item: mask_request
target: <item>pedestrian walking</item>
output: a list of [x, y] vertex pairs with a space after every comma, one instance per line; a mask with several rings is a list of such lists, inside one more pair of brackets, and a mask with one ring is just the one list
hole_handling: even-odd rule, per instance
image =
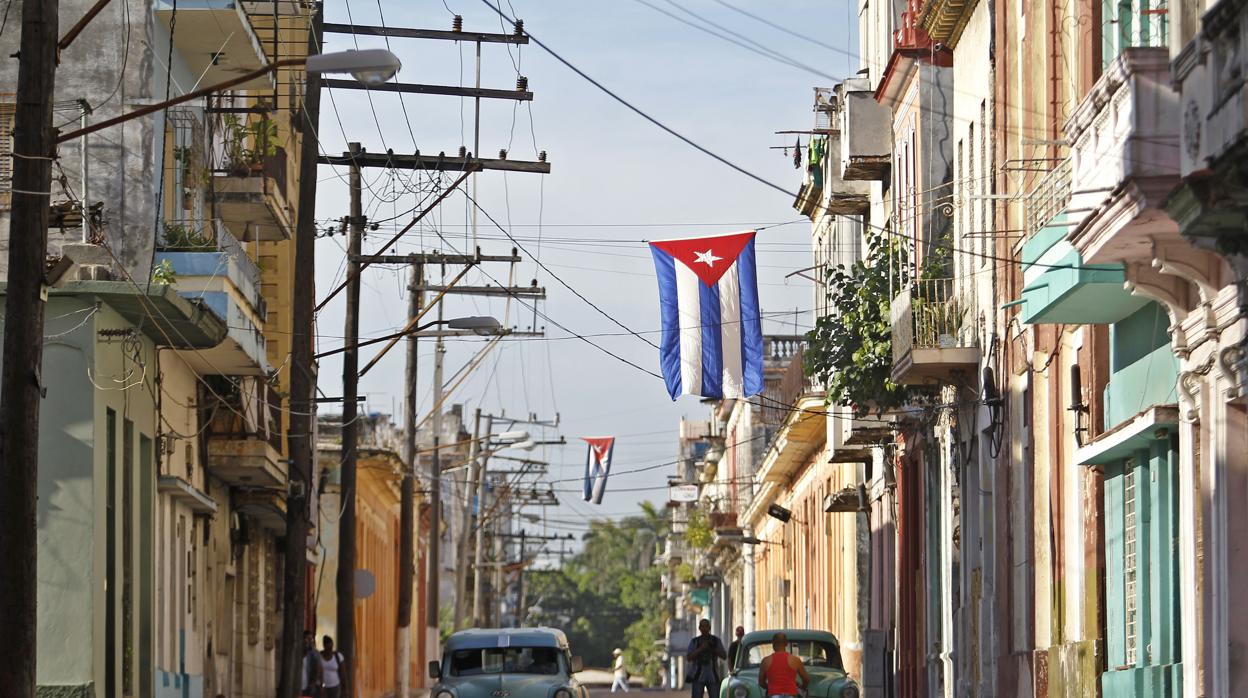
[[315, 636], [313, 630], [305, 630], [303, 636], [303, 659], [301, 671], [301, 690], [300, 695], [306, 698], [319, 698], [322, 679], [322, 672], [320, 656], [315, 646]]
[[773, 637], [773, 653], [762, 660], [759, 670], [758, 681], [763, 694], [768, 698], [796, 698], [800, 695], [797, 680], [800, 676], [803, 691], [809, 687], [810, 677], [800, 658], [787, 652], [787, 638], [783, 632], [778, 632]]
[[322, 687], [321, 698], [341, 698], [341, 675], [345, 668], [346, 658], [334, 649], [333, 639], [326, 634], [322, 639], [322, 650], [320, 654], [320, 660], [322, 676]]
[[746, 630], [741, 626], [735, 627], [735, 638], [729, 646], [727, 663], [729, 672], [735, 671], [739, 666], [741, 661], [738, 655], [742, 646], [742, 640]]
[[688, 680], [691, 687], [691, 698], [703, 698], [704, 692], [712, 698], [718, 698], [720, 678], [718, 671], [718, 660], [727, 658], [727, 654], [719, 638], [711, 634], [710, 620], [702, 619], [699, 624], [699, 635], [690, 641], [686, 657], [690, 665]]
[[628, 683], [629, 677], [629, 673], [625, 665], [625, 660], [622, 649], [618, 648], [613, 650], [614, 662], [614, 678], [611, 690], [612, 693], [616, 692], [617, 688], [625, 693], [630, 691]]

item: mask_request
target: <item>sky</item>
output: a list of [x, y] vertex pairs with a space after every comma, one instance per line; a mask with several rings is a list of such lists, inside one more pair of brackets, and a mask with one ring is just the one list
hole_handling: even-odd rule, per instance
[[[567, 446], [540, 447], [526, 457], [546, 460], [561, 506], [527, 511], [547, 519], [547, 533], [581, 533], [588, 519], [633, 514], [641, 501], [664, 502], [670, 467], [624, 472], [675, 460], [680, 418], [706, 419], [707, 407], [693, 396], [671, 401], [662, 382], [606, 352], [658, 373], [658, 350], [619, 326], [659, 342], [658, 290], [646, 240], [758, 229], [759, 290], [766, 334], [803, 333], [812, 323], [813, 289], [808, 279], [786, 276], [811, 264], [809, 223], [793, 210], [792, 199], [694, 150], [613, 100], [535, 45], [482, 44], [481, 86], [513, 90], [517, 73], [527, 77], [534, 101], [481, 100], [480, 153], [492, 158], [504, 147], [512, 159], [533, 160], [546, 151], [551, 174], [485, 172], [477, 176], [475, 200], [529, 252], [515, 270], [515, 284], [544, 286], [548, 297], [536, 305], [549, 320], [508, 299], [456, 296], [445, 301], [445, 316], [491, 315], [520, 330], [544, 329], [545, 337], [505, 339], [489, 352], [447, 401], [496, 415], [560, 420], [558, 429], [531, 429], [535, 439], [567, 438]], [[795, 192], [802, 178], [791, 159], [795, 135], [776, 135], [774, 131], [812, 128], [813, 89], [857, 70], [853, 0], [510, 0], [503, 9], [564, 58], [655, 118], [753, 173]], [[354, 140], [370, 152], [455, 154], [461, 144], [472, 150], [474, 105], [470, 98], [338, 90], [324, 92], [319, 136], [323, 153], [339, 154]], [[454, 13], [464, 16], [464, 31], [511, 32], [481, 0], [347, 0], [327, 4], [326, 21], [449, 30]], [[407, 222], [432, 185], [431, 174], [365, 170], [364, 213], [379, 226], [365, 237], [364, 252], [373, 252]], [[475, 44], [391, 38], [389, 48], [403, 60], [399, 82], [471, 86], [475, 78]], [[373, 266], [364, 273], [359, 336], [376, 337], [401, 329], [407, 314], [407, 268]], [[474, 248], [469, 200], [457, 191], [393, 248], [400, 254], [420, 251], [464, 252]], [[404, 348], [401, 344], [364, 377], [360, 386], [367, 411], [400, 415], [403, 406]], [[601, 506], [580, 501], [578, 480], [586, 453], [580, 436], [616, 435], [614, 471]], [[347, 168], [321, 166], [316, 214], [328, 228], [348, 212]], [[346, 239], [334, 234], [317, 242], [317, 300], [344, 279]], [[318, 352], [342, 346], [345, 304], [341, 293], [317, 316]], [[483, 348], [484, 339], [448, 339], [444, 365], [447, 382]], [[478, 213], [476, 242], [485, 254], [507, 254], [513, 245], [484, 213]], [[420, 341], [421, 418], [432, 406], [433, 340]], [[325, 395], [341, 396], [341, 360], [335, 355], [320, 363], [320, 388]], [[387, 46], [383, 39], [327, 34], [325, 51]], [[463, 283], [507, 281], [510, 265], [494, 263], [470, 272]], [[802, 40], [733, 10], [735, 6], [827, 45]], [[750, 51], [689, 25], [692, 23], [755, 48]], [[372, 358], [377, 346], [362, 350], [361, 366]], [[569, 334], [587, 335], [601, 350]], [[431, 284], [443, 271], [430, 268]]]

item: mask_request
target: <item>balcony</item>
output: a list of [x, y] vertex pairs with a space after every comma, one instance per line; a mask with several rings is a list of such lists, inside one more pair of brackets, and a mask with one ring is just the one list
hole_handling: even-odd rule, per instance
[[870, 414], [858, 415], [851, 407], [833, 406], [828, 408], [829, 414], [826, 421], [829, 461], [835, 463], [856, 463], [869, 462], [872, 457], [872, 447], [891, 440], [893, 432], [891, 416]]
[[[174, 45], [185, 62], [192, 81], [200, 85], [212, 85], [264, 67], [267, 61], [262, 45], [241, 3], [232, 0], [158, 0], [155, 10], [156, 21], [172, 32]], [[271, 75], [263, 75], [233, 88], [239, 90], [271, 90], [274, 84]]]
[[275, 490], [247, 490], [236, 493], [234, 500], [235, 510], [262, 528], [271, 532], [278, 536], [284, 535], [286, 530], [286, 500], [284, 492]]
[[890, 308], [892, 330], [893, 366], [890, 379], [899, 384], [949, 383], [954, 373], [960, 371], [973, 376], [978, 369], [980, 353], [972, 333], [973, 312], [969, 304], [956, 295], [954, 279], [921, 279], [894, 298]]
[[220, 317], [227, 327], [227, 335], [222, 343], [211, 349], [187, 353], [182, 357], [201, 375], [217, 374], [240, 376], [244, 375], [259, 376], [267, 374], [269, 369], [266, 345], [263, 329], [266, 312], [264, 299], [260, 294], [260, 271], [242, 248], [226, 232], [219, 233], [217, 246], [210, 249], [182, 248], [166, 248], [156, 252], [155, 261], [158, 266], [167, 260], [176, 276], [174, 284], [179, 296], [200, 301]]
[[218, 213], [233, 236], [242, 241], [281, 241], [291, 238], [294, 219], [293, 212], [286, 198], [288, 165], [285, 151], [279, 147], [276, 153], [265, 157], [260, 165], [245, 172], [219, 173], [213, 176], [214, 197]]
[[[1020, 252], [1024, 281], [1021, 299], [1021, 322], [1028, 324], [1054, 323], [1091, 324], [1110, 322], [1141, 307], [1144, 302], [1123, 291], [1125, 272], [1121, 264], [1087, 264], [1081, 254], [1067, 239], [1073, 231], [1078, 230], [1088, 215], [1087, 197], [1091, 192], [1081, 193], [1079, 207], [1072, 202], [1073, 158], [1059, 160], [1040, 180], [1025, 200], [1025, 222], [1028, 234]], [[1093, 176], [1095, 166], [1082, 164], [1091, 154], [1083, 150], [1080, 160], [1082, 176]], [[1109, 193], [1110, 189], [1102, 189], [1101, 196]]]
[[956, 49], [957, 44], [978, 3], [978, 0], [925, 0], [918, 18], [921, 27], [933, 41], [944, 45], [952, 49]]
[[876, 100], [868, 77], [856, 77], [845, 80], [837, 89], [837, 112], [836, 120], [840, 133], [838, 137], [840, 157], [838, 179], [846, 182], [859, 181], [888, 181], [892, 154], [892, 115], [890, 109]]
[[287, 474], [282, 457], [281, 399], [271, 385], [264, 379], [246, 377], [234, 379], [207, 376], [201, 389], [201, 404], [209, 405], [209, 419], [205, 432], [208, 444], [208, 471], [231, 486], [246, 488], [281, 488], [285, 486]]

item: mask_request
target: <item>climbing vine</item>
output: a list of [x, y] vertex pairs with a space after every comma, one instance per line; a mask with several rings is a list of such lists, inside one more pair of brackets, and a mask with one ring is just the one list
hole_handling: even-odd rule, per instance
[[825, 276], [826, 296], [831, 313], [817, 319], [815, 326], [807, 335], [808, 345], [804, 358], [804, 364], [807, 374], [820, 380], [827, 388], [827, 399], [830, 404], [852, 407], [856, 413], [881, 412], [906, 404], [912, 394], [910, 388], [892, 382], [890, 375], [893, 362], [890, 305], [893, 295], [908, 282], [906, 253], [901, 244], [877, 232], [867, 233], [865, 257], [848, 268], [843, 265], [828, 269]]

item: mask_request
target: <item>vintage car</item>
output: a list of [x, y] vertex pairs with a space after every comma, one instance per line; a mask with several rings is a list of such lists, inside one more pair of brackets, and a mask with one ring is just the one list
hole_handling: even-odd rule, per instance
[[441, 661], [430, 662], [429, 674], [437, 682], [431, 689], [429, 698], [588, 698], [588, 690], [572, 676], [582, 669], [581, 657], [571, 655], [567, 639], [562, 630], [541, 627], [537, 628], [476, 629], [456, 632], [447, 640]]
[[773, 652], [772, 639], [777, 632], [784, 632], [789, 642], [788, 652], [801, 658], [812, 680], [805, 694], [810, 698], [859, 698], [860, 690], [857, 684], [847, 676], [842, 661], [838, 639], [831, 633], [822, 631], [794, 630], [766, 630], [749, 633], [743, 637], [738, 661], [734, 670], [721, 682], [719, 698], [765, 698], [758, 683], [759, 666], [764, 658]]

